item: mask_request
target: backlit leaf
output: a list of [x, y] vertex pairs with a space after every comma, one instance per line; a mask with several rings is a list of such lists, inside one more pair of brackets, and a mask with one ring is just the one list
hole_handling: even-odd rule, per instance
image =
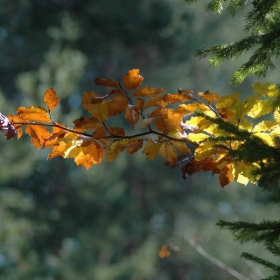
[[154, 118], [146, 118], [144, 119], [140, 121], [139, 120], [139, 125], [144, 128], [146, 127], [153, 122]]
[[181, 154], [185, 154], [190, 153], [191, 155], [191, 150], [188, 148], [184, 142], [177, 141], [173, 141], [171, 140], [170, 142], [172, 145], [176, 147], [176, 148]]
[[251, 131], [254, 132], [264, 132], [270, 130], [280, 124], [277, 123], [279, 122], [273, 121], [263, 121], [254, 126], [253, 130]]
[[223, 187], [224, 187], [230, 183], [234, 180], [233, 171], [233, 164], [231, 163], [229, 163], [221, 169], [219, 176], [220, 185]]
[[193, 100], [193, 97], [189, 96], [191, 95], [185, 94], [170, 94], [169, 93], [165, 94], [162, 98], [165, 102], [172, 104], [179, 102], [185, 102], [191, 100]]
[[133, 70], [129, 70], [123, 77], [122, 80], [123, 84], [127, 90], [133, 90], [140, 86], [141, 85], [144, 78], [140, 75], [140, 70], [138, 69], [131, 69]]
[[74, 120], [73, 123], [75, 124], [74, 129], [74, 130], [81, 131], [92, 130], [98, 128], [102, 126], [102, 123], [97, 118], [91, 117], [92, 118], [82, 116], [78, 119]]
[[259, 101], [255, 103], [251, 110], [247, 113], [247, 115], [253, 118], [257, 118], [261, 116], [265, 115], [272, 112], [273, 110], [273, 100], [259, 100]]
[[145, 109], [153, 106], [157, 106], [161, 108], [164, 108], [167, 104], [166, 100], [165, 102], [161, 97], [155, 97], [151, 99], [150, 99], [144, 104], [143, 109]]
[[280, 91], [278, 87], [274, 84], [269, 83], [263, 84], [259, 82], [255, 84], [252, 87], [254, 91], [265, 96], [272, 97], [279, 97], [280, 95]]
[[59, 104], [60, 100], [57, 96], [56, 93], [53, 89], [54, 88], [49, 88], [44, 94], [44, 101], [47, 106], [51, 112], [51, 110], [52, 110]]
[[49, 132], [44, 126], [38, 125], [28, 125], [26, 129], [26, 133], [30, 135], [31, 139], [32, 142], [35, 147], [39, 148], [44, 144], [45, 140], [49, 138]]
[[210, 92], [208, 89], [205, 93], [203, 93], [199, 92], [198, 95], [201, 98], [205, 100], [210, 103], [213, 102], [214, 102], [220, 99], [221, 98], [219, 94]]
[[135, 138], [130, 139], [127, 145], [127, 152], [128, 154], [132, 154], [136, 152], [140, 149], [142, 148], [143, 143], [143, 139], [139, 137]]
[[164, 90], [163, 88], [155, 88], [149, 87], [145, 87], [140, 89], [139, 89], [134, 92], [133, 96], [137, 97], [139, 96], [143, 97], [147, 97], [156, 96], [161, 93], [165, 91]]
[[32, 106], [28, 108], [23, 107], [19, 107], [17, 110], [17, 112], [20, 117], [22, 121], [30, 121], [45, 122], [47, 123], [51, 121], [48, 114], [47, 110], [42, 107], [34, 107]]
[[238, 99], [240, 95], [238, 92], [236, 92], [226, 96], [222, 96], [218, 102], [216, 103], [216, 107], [217, 109], [225, 107], [228, 107], [235, 103]]

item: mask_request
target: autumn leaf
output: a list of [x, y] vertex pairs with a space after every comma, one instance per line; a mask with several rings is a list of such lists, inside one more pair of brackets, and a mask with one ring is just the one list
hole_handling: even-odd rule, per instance
[[159, 152], [160, 148], [162, 144], [163, 143], [157, 143], [152, 141], [148, 141], [146, 145], [142, 152], [143, 153], [146, 155], [146, 159], [148, 159], [148, 160], [156, 158]]
[[44, 144], [45, 140], [49, 138], [49, 132], [44, 126], [40, 125], [28, 125], [26, 129], [26, 133], [30, 135], [33, 145], [37, 148], [39, 148]]
[[231, 106], [232, 105], [237, 101], [240, 96], [241, 95], [237, 92], [233, 93], [232, 94], [221, 97], [220, 99], [216, 104], [216, 108], [218, 109]]
[[47, 106], [51, 112], [51, 110], [52, 110], [59, 104], [60, 100], [57, 96], [55, 90], [54, 92], [53, 88], [49, 88], [49, 90], [48, 88], [44, 94], [44, 101]]
[[142, 97], [149, 97], [154, 96], [152, 97], [156, 96], [161, 93], [165, 91], [164, 90], [163, 88], [157, 88], [146, 87], [139, 89], [134, 92], [133, 96], [137, 97], [141, 96]]
[[123, 77], [122, 80], [123, 84], [127, 90], [133, 90], [140, 86], [142, 83], [144, 78], [140, 75], [140, 70], [138, 69], [131, 69], [133, 70], [129, 70]]
[[261, 116], [265, 115], [273, 111], [274, 107], [274, 105], [273, 107], [274, 101], [272, 100], [258, 100], [247, 114], [248, 116], [253, 118], [257, 118]]
[[28, 121], [35, 122], [33, 121], [42, 122], [47, 122], [45, 123], [51, 122], [47, 110], [42, 107], [34, 107], [32, 106], [28, 108], [23, 107], [19, 107], [16, 112], [17, 112], [22, 122], [23, 121]]
[[119, 84], [115, 81], [111, 79], [103, 79], [99, 77], [97, 78], [95, 78], [94, 81], [96, 85], [104, 86], [108, 87], [119, 88]]
[[108, 129], [109, 133], [113, 136], [117, 136], [121, 137], [125, 136], [125, 130], [123, 128], [117, 127], [109, 127]]
[[92, 118], [82, 116], [78, 119], [74, 120], [73, 123], [75, 124], [74, 129], [76, 131], [83, 131], [96, 129], [103, 126], [99, 119], [98, 119], [94, 117], [90, 117]]
[[177, 158], [177, 154], [175, 149], [169, 143], [165, 142], [160, 146], [159, 152], [162, 157], [166, 159], [167, 159], [168, 162], [173, 163], [175, 162]]
[[218, 93], [213, 93], [208, 90], [207, 91], [203, 93], [199, 92], [198, 95], [200, 98], [205, 100], [210, 103], [213, 102], [214, 102], [220, 99], [221, 98], [220, 95], [216, 94]]
[[267, 83], [265, 84], [259, 83], [255, 84], [252, 87], [255, 92], [261, 94], [265, 96], [272, 97], [276, 98], [280, 96], [280, 90], [275, 84]]
[[125, 117], [125, 119], [134, 125], [138, 122], [139, 118], [139, 114], [138, 112], [133, 106], [129, 105], [126, 110]]
[[223, 187], [224, 187], [233, 181], [234, 178], [233, 173], [233, 165], [234, 164], [230, 163], [226, 165], [221, 169], [219, 176], [220, 185]]
[[142, 148], [143, 144], [143, 139], [139, 137], [135, 138], [130, 139], [128, 143], [127, 144], [127, 154], [132, 154], [136, 152], [140, 149]]
[[109, 116], [114, 117], [116, 115], [121, 113], [125, 110], [126, 110], [128, 103], [128, 99], [126, 97], [120, 96], [116, 96], [107, 102], [108, 112]]
[[165, 102], [172, 104], [180, 102], [187, 102], [185, 101], [193, 100], [193, 97], [187, 94], [170, 94], [169, 93], [165, 94], [162, 98]]
[[167, 245], [165, 244], [163, 244], [160, 249], [158, 253], [159, 257], [162, 258], [166, 258], [170, 256], [171, 252], [167, 249]]

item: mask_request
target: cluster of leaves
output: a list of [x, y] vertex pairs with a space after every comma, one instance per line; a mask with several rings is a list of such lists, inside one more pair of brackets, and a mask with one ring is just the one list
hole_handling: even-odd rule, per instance
[[[25, 132], [29, 135], [34, 146], [38, 148], [53, 148], [47, 159], [59, 156], [66, 158], [74, 158], [77, 165], [89, 168], [93, 165], [101, 163], [104, 157], [110, 162], [114, 161], [122, 151], [131, 154], [141, 150], [148, 160], [153, 159], [160, 155], [166, 160], [165, 164], [173, 168], [182, 165], [182, 173], [184, 178], [200, 171], [212, 171], [212, 174], [218, 174], [222, 188], [234, 180], [246, 184], [250, 181], [254, 183], [258, 181], [260, 176], [257, 171], [263, 166], [267, 166], [273, 162], [274, 154], [278, 152], [280, 129], [280, 91], [274, 84], [256, 84], [252, 86], [255, 94], [243, 101], [239, 99], [240, 95], [236, 92], [226, 96], [208, 91], [194, 95], [191, 89], [179, 89], [175, 94], [165, 93], [163, 88], [141, 87], [143, 79], [138, 69], [132, 69], [123, 76], [122, 85], [111, 79], [95, 78], [95, 83], [100, 86], [109, 87], [111, 91], [106, 95], [100, 95], [90, 91], [83, 92], [82, 105], [89, 114], [73, 121], [74, 126], [70, 128], [61, 123], [54, 121], [52, 117], [52, 112], [60, 101], [52, 87], [44, 93], [44, 101], [47, 107], [18, 107], [17, 112], [18, 116], [10, 115], [1, 122], [1, 130], [5, 132], [8, 139], [12, 138], [16, 135], [21, 138], [25, 126]], [[123, 116], [133, 129], [134, 133], [128, 135], [124, 127], [107, 125], [117, 115]], [[247, 156], [240, 156], [239, 152], [252, 146], [255, 152]], [[263, 115], [272, 114], [271, 120], [260, 120]], [[259, 119], [257, 123], [253, 119]]]
[[[218, 45], [206, 47], [198, 51], [197, 54], [200, 58], [210, 56], [209, 63], [214, 66], [218, 66], [224, 61], [238, 58], [240, 55], [253, 49], [254, 51], [248, 61], [243, 64], [233, 75], [232, 80], [235, 83], [241, 83], [246, 77], [250, 75], [265, 76], [267, 71], [276, 67], [271, 59], [279, 57], [280, 44], [279, 37], [279, 25], [280, 19], [279, 15], [280, 5], [280, 0], [262, 0], [256, 1], [232, 0], [228, 1], [224, 0], [210, 0], [206, 6], [206, 10], [211, 12], [222, 13], [224, 9], [230, 16], [234, 17], [238, 11], [243, 10], [250, 3], [252, 6], [246, 15], [245, 20], [244, 30], [250, 34], [248, 36], [234, 43]], [[192, 3], [197, 2], [200, 0], [185, 0], [186, 3]], [[228, 3], [226, 8], [227, 1]]]

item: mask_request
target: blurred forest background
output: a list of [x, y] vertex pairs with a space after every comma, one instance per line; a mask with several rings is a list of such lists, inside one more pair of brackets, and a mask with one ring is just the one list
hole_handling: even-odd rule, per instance
[[[0, 279], [14, 280], [91, 280], [198, 280], [237, 279], [202, 257], [186, 240], [192, 238], [211, 255], [251, 279], [259, 279], [267, 275], [267, 271], [240, 258], [241, 251], [245, 251], [270, 259], [260, 244], [237, 245], [229, 232], [218, 230], [215, 224], [219, 219], [229, 220], [260, 221], [268, 216], [272, 219], [277, 217], [277, 208], [267, 207], [266, 196], [254, 185], [245, 186], [234, 183], [224, 189], [220, 188], [216, 178], [207, 173], [198, 174], [186, 180], [181, 179], [180, 169], [168, 169], [160, 158], [149, 163], [141, 153], [134, 155], [123, 155], [114, 163], [103, 163], [88, 170], [76, 166], [71, 160], [59, 159], [46, 160], [48, 151], [35, 149], [28, 138], [8, 141], [1, 134], [0, 205]], [[3, 114], [12, 114], [18, 106], [43, 105], [43, 93], [52, 86], [62, 100], [54, 118], [70, 126], [70, 121], [83, 115], [80, 99], [84, 90], [103, 91], [92, 83], [95, 77], [110, 78], [120, 81], [122, 76], [130, 69], [138, 67], [145, 78], [144, 85], [165, 88], [168, 93], [176, 93], [178, 87], [192, 89], [196, 92], [209, 90], [223, 95], [236, 91], [251, 93], [251, 86], [257, 79], [248, 79], [238, 87], [229, 85], [230, 77], [241, 61], [228, 62], [217, 69], [209, 68], [207, 60], [198, 60], [194, 55], [196, 50], [204, 46], [235, 41], [242, 37], [244, 18], [231, 19], [225, 15], [216, 15], [205, 13], [203, 3], [187, 6], [180, 0], [144, 0], [140, 1], [122, 0], [0, 0], [0, 109]], [[163, 244], [167, 244], [170, 256], [161, 259], [157, 253]], [[270, 73], [268, 79], [261, 82], [277, 82], [277, 77]]]

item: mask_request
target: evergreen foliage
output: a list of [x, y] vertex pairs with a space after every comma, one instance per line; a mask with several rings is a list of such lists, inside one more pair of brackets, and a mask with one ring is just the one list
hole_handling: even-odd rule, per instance
[[[264, 77], [268, 70], [273, 70], [275, 66], [272, 60], [274, 58], [278, 59], [280, 52], [280, 31], [279, 27], [280, 17], [280, 0], [260, 0], [256, 1], [234, 0], [227, 1], [225, 0], [211, 0], [206, 6], [206, 11], [217, 13], [221, 14], [225, 8], [226, 13], [233, 17], [240, 11], [246, 8], [250, 2], [251, 8], [246, 15], [245, 20], [244, 30], [248, 32], [248, 36], [236, 42], [228, 44], [209, 46], [203, 48], [197, 51], [197, 56], [201, 58], [208, 56], [210, 56], [209, 62], [213, 66], [218, 66], [226, 60], [235, 59], [239, 57], [244, 53], [253, 50], [253, 52], [248, 61], [243, 64], [238, 70], [237, 69], [232, 77], [232, 83], [241, 83], [247, 76], [256, 75], [259, 77]], [[199, 0], [185, 0], [186, 3], [193, 3]], [[226, 8], [226, 2], [229, 2]]]

